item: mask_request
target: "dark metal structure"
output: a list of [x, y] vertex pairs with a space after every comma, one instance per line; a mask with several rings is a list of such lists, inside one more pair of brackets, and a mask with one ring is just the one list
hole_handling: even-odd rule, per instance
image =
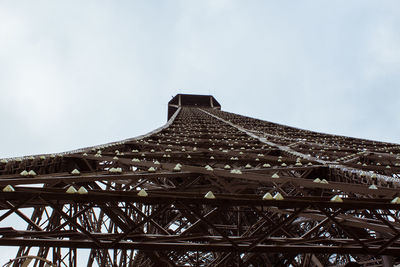
[[55, 155], [44, 155], [0, 160], [0, 224], [0, 246], [19, 246], [18, 254], [8, 262], [8, 266], [26, 266], [29, 260], [32, 266], [287, 266], [343, 266], [350, 261], [356, 261], [363, 266], [393, 266], [400, 263], [399, 179], [400, 167], [400, 145], [307, 131], [222, 111], [218, 102], [212, 96], [178, 95], [169, 102], [168, 124], [154, 131], [140, 137]]

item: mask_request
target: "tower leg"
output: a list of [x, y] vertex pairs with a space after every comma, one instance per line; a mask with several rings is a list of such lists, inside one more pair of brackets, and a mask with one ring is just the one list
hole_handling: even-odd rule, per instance
[[383, 255], [382, 258], [383, 267], [393, 267], [394, 265], [393, 261], [393, 257], [391, 256]]

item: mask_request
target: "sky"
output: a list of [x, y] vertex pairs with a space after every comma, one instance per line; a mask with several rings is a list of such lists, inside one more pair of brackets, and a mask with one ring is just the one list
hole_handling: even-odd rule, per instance
[[133, 137], [146, 133], [167, 123], [167, 102], [178, 93], [214, 95], [224, 110], [269, 121], [321, 132], [400, 143], [400, 118], [398, 110], [400, 103], [400, 1], [343, 0], [331, 1], [237, 1], [233, 0], [173, 1], [15, 1], [1, 0], [0, 5], [0, 158], [37, 154], [61, 152]]

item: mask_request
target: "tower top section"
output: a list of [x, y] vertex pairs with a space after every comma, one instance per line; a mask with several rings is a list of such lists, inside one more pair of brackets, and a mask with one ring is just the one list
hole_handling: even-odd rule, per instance
[[177, 94], [176, 96], [171, 99], [168, 103], [168, 120], [169, 120], [178, 108], [183, 106], [204, 107], [219, 109], [220, 111], [221, 107], [221, 106], [217, 100], [211, 95], [203, 95], [183, 94]]

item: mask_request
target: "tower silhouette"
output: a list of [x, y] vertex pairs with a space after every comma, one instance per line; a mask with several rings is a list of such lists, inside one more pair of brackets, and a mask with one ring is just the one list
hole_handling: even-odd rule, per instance
[[363, 266], [393, 266], [400, 263], [399, 179], [400, 167], [400, 145], [314, 132], [221, 111], [221, 106], [213, 96], [177, 94], [168, 104], [168, 123], [145, 135], [130, 139], [53, 155], [40, 155], [0, 160], [0, 224], [0, 246], [18, 246], [17, 256], [10, 256], [9, 266], [93, 266], [342, 266], [354, 261]]

